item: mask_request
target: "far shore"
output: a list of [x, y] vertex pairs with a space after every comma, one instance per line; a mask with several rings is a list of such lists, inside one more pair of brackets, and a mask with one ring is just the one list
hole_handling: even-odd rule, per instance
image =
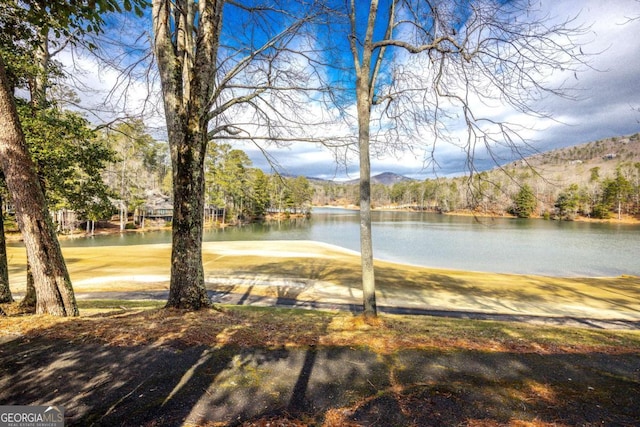
[[[111, 222], [109, 227], [104, 227], [96, 228], [93, 233], [89, 233], [80, 228], [69, 234], [59, 234], [58, 238], [62, 240], [67, 239], [111, 234], [144, 232], [149, 231], [162, 230], [171, 231], [171, 225], [148, 224], [144, 227], [121, 230], [115, 222]], [[628, 225], [640, 225], [640, 215], [623, 215], [620, 219], [613, 217], [605, 219], [601, 219], [579, 216], [572, 220], [576, 222], [601, 223]], [[468, 210], [459, 210], [455, 211], [445, 212], [440, 213], [431, 211], [422, 211], [442, 215], [472, 217], [492, 219], [493, 218], [516, 219], [516, 217], [507, 213], [480, 212]], [[7, 242], [14, 242], [23, 240], [21, 234], [15, 230], [5, 230], [5, 238]], [[360, 210], [357, 205], [319, 205], [312, 208]], [[421, 212], [414, 209], [404, 208], [382, 207], [380, 208], [373, 208], [373, 211], [392, 212]], [[221, 227], [234, 227], [235, 223], [206, 223], [204, 228]], [[534, 216], [529, 219], [543, 220], [542, 216]], [[265, 220], [281, 220], [274, 217]]]
[[[494, 212], [490, 212], [474, 211], [466, 209], [446, 212], [438, 212], [429, 210], [421, 211], [410, 208], [399, 208], [386, 206], [384, 207], [373, 207], [372, 211], [395, 212], [426, 212], [430, 213], [454, 216], [462, 216], [484, 218], [508, 218], [515, 219], [518, 217], [505, 212], [498, 213]], [[633, 216], [624, 214], [620, 219], [613, 216], [609, 218], [603, 219], [594, 218], [582, 216], [577, 216], [571, 221], [581, 222], [604, 223], [624, 224], [635, 225], [640, 225], [640, 215]], [[339, 206], [333, 205], [323, 205], [321, 206], [314, 206], [314, 208], [342, 209], [355, 210], [359, 210], [359, 207], [355, 205], [343, 205]], [[535, 215], [528, 219], [545, 219], [539, 215]], [[554, 221], [568, 221], [566, 220], [548, 219]]]

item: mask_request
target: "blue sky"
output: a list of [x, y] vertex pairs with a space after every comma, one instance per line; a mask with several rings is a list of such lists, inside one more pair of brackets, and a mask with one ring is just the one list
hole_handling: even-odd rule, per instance
[[[607, 137], [632, 134], [640, 131], [640, 59], [640, 19], [629, 21], [629, 17], [640, 17], [640, 2], [635, 0], [613, 0], [606, 2], [600, 0], [566, 1], [544, 0], [535, 3], [541, 8], [540, 14], [555, 17], [560, 20], [577, 16], [575, 23], [590, 26], [582, 41], [585, 52], [594, 53], [590, 60], [591, 67], [568, 80], [575, 90], [577, 100], [550, 98], [535, 106], [549, 113], [549, 119], [535, 119], [516, 113], [498, 102], [491, 102], [484, 113], [493, 117], [506, 118], [527, 128], [521, 133], [527, 142], [540, 151], [583, 143]], [[349, 157], [338, 156], [346, 162], [346, 167], [337, 165], [334, 153], [321, 146], [308, 143], [295, 143], [283, 148], [272, 146], [265, 147], [278, 162], [284, 173], [329, 179], [352, 179], [358, 176], [357, 157], [352, 153]], [[389, 171], [420, 179], [434, 175], [445, 176], [464, 174], [466, 155], [454, 138], [465, 136], [456, 127], [452, 126], [453, 143], [438, 142], [435, 153], [438, 168], [425, 163], [425, 153], [418, 147], [411, 152], [403, 152], [397, 155], [372, 159], [372, 174]], [[162, 127], [161, 111], [150, 109], [148, 105], [159, 105], [157, 89], [148, 97], [146, 82], [136, 82], [130, 89], [126, 102], [134, 109], [145, 100], [150, 101], [145, 109], [149, 112], [148, 124]], [[86, 76], [77, 73], [76, 77], [93, 86], [108, 88], [118, 80], [114, 73], [105, 68], [99, 69], [86, 58]], [[236, 147], [245, 149], [255, 165], [269, 172], [270, 167], [260, 150], [253, 145], [234, 143]], [[477, 169], [485, 169], [494, 166], [489, 158], [479, 153], [474, 161]], [[88, 92], [80, 95], [89, 103], [96, 95]], [[337, 39], [336, 43], [346, 43]]]
[[[523, 131], [522, 136], [536, 149], [541, 151], [588, 142], [608, 137], [632, 134], [640, 131], [640, 91], [640, 19], [629, 22], [629, 18], [640, 16], [640, 2], [633, 0], [617, 0], [606, 2], [591, 0], [577, 2], [541, 1], [541, 13], [561, 19], [577, 16], [575, 23], [591, 27], [582, 40], [584, 51], [593, 54], [589, 60], [591, 66], [568, 80], [577, 99], [548, 98], [537, 106], [549, 114], [550, 119], [536, 119], [518, 114], [499, 104], [492, 104], [494, 116], [505, 117], [530, 129]], [[420, 179], [434, 175], [447, 176], [465, 173], [466, 154], [455, 144], [440, 144], [436, 148], [437, 169], [424, 163], [424, 152], [419, 149], [399, 155], [372, 159], [372, 174], [389, 171]], [[357, 159], [353, 155], [347, 168], [336, 166], [334, 156], [325, 149], [307, 144], [298, 144], [271, 151], [288, 174], [333, 179], [348, 179], [358, 177]], [[242, 147], [248, 152], [255, 165], [265, 169], [270, 167], [257, 150], [248, 145]], [[479, 152], [474, 164], [479, 170], [494, 167], [493, 160]], [[510, 160], [506, 154], [504, 160]]]

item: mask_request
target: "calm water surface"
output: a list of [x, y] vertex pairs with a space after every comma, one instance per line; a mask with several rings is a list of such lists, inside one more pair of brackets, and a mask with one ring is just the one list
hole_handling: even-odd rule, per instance
[[[486, 219], [411, 212], [381, 212], [373, 211], [374, 254], [375, 258], [424, 266], [493, 272], [571, 276], [614, 276], [623, 274], [640, 275], [640, 226], [535, 220], [505, 219]], [[315, 208], [311, 218], [264, 224], [251, 224], [239, 227], [229, 227], [223, 230], [210, 230], [205, 233], [205, 241], [246, 240], [311, 240], [324, 242], [359, 251], [359, 212], [350, 210]], [[170, 243], [170, 232], [144, 232], [62, 241], [67, 246], [122, 245], [160, 243]]]

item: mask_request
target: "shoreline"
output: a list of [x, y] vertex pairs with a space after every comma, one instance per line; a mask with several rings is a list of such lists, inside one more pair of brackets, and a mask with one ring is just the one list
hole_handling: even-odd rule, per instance
[[[394, 256], [393, 252], [386, 251], [383, 243], [375, 255], [375, 261], [388, 262], [419, 268], [452, 269], [477, 273], [502, 274], [535, 275], [566, 278], [585, 277], [597, 278], [629, 276], [634, 277], [640, 276], [634, 264], [623, 264], [623, 268], [608, 268], [609, 264], [595, 263], [584, 264], [577, 263], [583, 268], [562, 268], [552, 259], [548, 259], [546, 264], [540, 265], [536, 268], [519, 267], [513, 268], [511, 263], [498, 263], [494, 265], [478, 262], [464, 262], [460, 257], [452, 258], [454, 262], [449, 262], [445, 259], [425, 257], [399, 256]], [[142, 245], [153, 242], [171, 244], [171, 227], [164, 226], [149, 226], [144, 229], [128, 229], [121, 233], [119, 227], [111, 227], [99, 230], [92, 236], [82, 232], [59, 236], [62, 247], [69, 246], [94, 246], [98, 245], [125, 246], [129, 244]], [[11, 246], [18, 247], [23, 246], [20, 233], [14, 232], [6, 239]], [[222, 235], [217, 236], [216, 229], [210, 226], [205, 228], [205, 233], [213, 233], [216, 237], [206, 238], [205, 241], [220, 241], [228, 238]], [[293, 247], [301, 236], [285, 234], [279, 238], [287, 242], [288, 246]], [[342, 240], [330, 239], [323, 239], [341, 248], [345, 247]], [[244, 235], [240, 238], [247, 241], [262, 240], [260, 236]], [[625, 230], [625, 226], [604, 228], [614, 233]], [[536, 223], [530, 222], [531, 226], [550, 227], [553, 223], [546, 225], [540, 222]], [[349, 248], [359, 255], [358, 248], [350, 241]], [[478, 218], [474, 221], [484, 224], [492, 220]], [[437, 220], [435, 216], [425, 216], [425, 221]], [[356, 211], [350, 211], [349, 216], [353, 217]], [[510, 222], [503, 222], [506, 226], [511, 227]], [[635, 235], [636, 228], [629, 228]], [[402, 218], [414, 218], [412, 214]], [[589, 226], [579, 228], [589, 230]], [[336, 209], [345, 209], [341, 207], [332, 207]], [[315, 237], [305, 235], [307, 239]], [[263, 227], [270, 227], [267, 222]], [[473, 215], [467, 211], [466, 216]], [[424, 218], [419, 214], [416, 218]]]
[[[141, 233], [151, 231], [171, 231], [172, 229], [170, 225], [146, 226], [144, 228], [126, 229], [121, 231], [119, 227], [110, 227], [98, 228], [92, 233], [88, 233], [79, 228], [77, 233], [65, 234], [57, 234], [58, 240], [63, 240], [81, 238], [86, 238], [96, 236], [129, 233]], [[402, 208], [384, 207], [382, 208], [372, 208], [372, 211], [387, 212], [402, 212], [429, 213], [448, 216], [473, 217], [491, 219], [519, 219], [515, 216], [507, 213], [499, 214], [484, 212], [475, 212], [467, 210], [461, 210], [446, 212], [439, 212], [426, 210], [422, 211], [408, 208]], [[572, 220], [546, 219], [541, 216], [532, 216], [526, 220], [535, 220], [577, 222], [599, 224], [604, 224], [637, 226], [640, 225], [640, 216], [625, 215], [620, 219], [614, 218], [600, 219], [581, 216], [578, 216]], [[341, 206], [329, 205], [313, 206], [310, 215], [313, 215], [313, 208], [332, 209], [342, 209], [346, 210], [359, 211], [359, 207], [354, 205], [345, 205]], [[5, 242], [17, 242], [23, 240], [19, 231], [15, 230], [5, 230]], [[221, 228], [238, 226], [234, 223], [226, 223], [224, 224], [205, 224], [204, 229]], [[261, 221], [276, 221], [287, 220], [289, 218], [273, 217], [264, 219]], [[294, 215], [292, 214], [290, 218], [296, 218], [304, 216], [298, 214]]]
[[[420, 212], [452, 216], [473, 217], [495, 219], [518, 219], [517, 216], [505, 212], [503, 213], [477, 212], [467, 210], [458, 210], [446, 212], [439, 212], [431, 210], [419, 210], [407, 208], [382, 207], [378, 208], [374, 207], [371, 211], [390, 212], [413, 212], [420, 213]], [[620, 220], [616, 218], [611, 218], [601, 219], [582, 216], [576, 216], [573, 220], [551, 219], [546, 219], [539, 215], [523, 219], [536, 220], [560, 221], [573, 222], [600, 223], [626, 225], [640, 225], [640, 216], [624, 215]], [[358, 211], [359, 207], [355, 205], [344, 205], [340, 206], [332, 205], [324, 205], [320, 206], [313, 206], [313, 208], [342, 209]]]

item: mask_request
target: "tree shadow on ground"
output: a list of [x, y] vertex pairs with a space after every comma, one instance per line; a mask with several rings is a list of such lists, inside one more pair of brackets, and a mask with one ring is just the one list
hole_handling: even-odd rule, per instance
[[[640, 322], [634, 319], [640, 311], [640, 278], [627, 277], [604, 279], [574, 279], [527, 276], [480, 274], [423, 269], [386, 263], [376, 263], [378, 306], [381, 312], [431, 315], [464, 318], [526, 321], [547, 324], [563, 324], [576, 326], [603, 327], [611, 323], [623, 328], [637, 328]], [[343, 262], [330, 258], [299, 258], [254, 263], [249, 270], [239, 274], [243, 281], [252, 285], [252, 277], [259, 276], [258, 283], [246, 291], [241, 302], [228, 295], [228, 303], [255, 303], [348, 310], [354, 313], [361, 313], [361, 272], [357, 262]], [[270, 287], [271, 296], [258, 292], [254, 295], [250, 295], [253, 290]], [[225, 302], [224, 296], [218, 296], [215, 301]], [[218, 295], [220, 284], [213, 287]], [[342, 304], [335, 301], [342, 297]], [[284, 280], [282, 285], [275, 283]]]
[[[60, 405], [66, 407], [67, 425], [98, 426], [261, 425], [261, 420], [279, 418], [297, 419], [312, 425], [378, 425], [382, 426], [441, 425], [467, 425], [482, 421], [488, 425], [507, 425], [515, 420], [564, 425], [638, 425], [640, 421], [640, 352], [621, 354], [584, 353], [578, 354], [546, 354], [469, 351], [404, 350], [388, 354], [362, 348], [319, 346], [320, 338], [327, 332], [331, 319], [328, 315], [311, 344], [298, 347], [252, 347], [231, 344], [236, 335], [250, 336], [252, 325], [239, 322], [234, 327], [218, 328], [212, 323], [212, 342], [209, 346], [184, 344], [190, 332], [187, 325], [164, 340], [148, 340], [138, 346], [113, 339], [111, 345], [80, 337], [74, 340], [54, 338], [69, 324], [62, 323], [0, 345], [0, 405]], [[118, 320], [132, 327], [150, 319], [137, 313], [117, 313]], [[200, 313], [185, 313], [183, 317], [197, 318]], [[91, 324], [99, 328], [102, 323], [94, 319]], [[156, 326], [146, 324], [147, 331], [153, 331]]]
[[[213, 269], [207, 272], [207, 286], [215, 295], [215, 301], [224, 302], [229, 299], [233, 304], [254, 303], [274, 299], [273, 304], [289, 306], [296, 301], [312, 304], [325, 298], [309, 299], [307, 293], [311, 291], [315, 293], [319, 292], [327, 298], [348, 303], [361, 302], [362, 298], [360, 276], [357, 266], [341, 264], [331, 259], [301, 258], [293, 260], [289, 259], [275, 262], [261, 262], [252, 265], [250, 269], [245, 270], [225, 271], [219, 274]], [[241, 289], [235, 289], [224, 284], [230, 280], [242, 285]], [[233, 292], [240, 293], [244, 296], [239, 300], [230, 296]], [[335, 288], [329, 289], [324, 288], [335, 284]]]
[[[566, 281], [565, 279], [523, 276], [487, 275], [484, 282], [478, 282], [478, 277], [435, 270], [420, 269], [383, 263], [378, 263], [375, 270], [378, 295], [384, 300], [390, 301], [389, 306], [398, 301], [399, 306], [419, 308], [447, 307], [466, 307], [481, 311], [512, 313], [541, 313], [575, 315], [570, 308], [562, 308], [579, 305], [594, 306], [612, 311], [621, 310], [632, 313], [640, 311], [640, 307], [634, 304], [640, 297], [640, 278], [636, 287], [629, 284], [631, 278], [605, 280], [599, 279], [582, 279], [578, 282]], [[332, 259], [301, 259], [294, 261], [266, 262], [252, 266], [251, 273], [265, 276], [299, 278], [333, 283], [347, 290], [347, 295], [357, 301], [361, 296], [361, 272], [358, 263], [345, 263]]]

